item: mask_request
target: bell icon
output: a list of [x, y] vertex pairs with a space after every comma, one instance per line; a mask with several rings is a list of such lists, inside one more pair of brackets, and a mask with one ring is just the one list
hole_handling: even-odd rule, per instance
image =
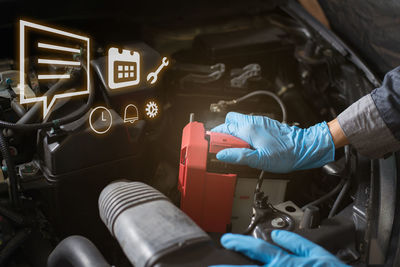
[[138, 110], [136, 106], [132, 104], [130, 104], [125, 107], [124, 116], [124, 123], [128, 122], [133, 123], [138, 120]]

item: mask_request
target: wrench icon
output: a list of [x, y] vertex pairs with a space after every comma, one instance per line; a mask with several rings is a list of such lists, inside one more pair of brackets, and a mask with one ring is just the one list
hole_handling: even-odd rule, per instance
[[150, 83], [150, 84], [154, 84], [157, 80], [158, 79], [158, 75], [161, 70], [164, 66], [168, 66], [169, 62], [170, 61], [166, 58], [168, 57], [163, 57], [161, 65], [159, 66], [155, 72], [150, 72], [147, 77], [147, 81], [151, 82]]

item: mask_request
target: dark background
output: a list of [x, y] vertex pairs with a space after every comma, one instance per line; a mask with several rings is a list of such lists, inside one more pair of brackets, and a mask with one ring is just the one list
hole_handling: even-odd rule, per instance
[[[48, 23], [52, 25], [60, 25], [89, 34], [99, 43], [120, 42], [126, 40], [144, 40], [153, 25], [169, 27], [183, 27], [194, 22], [207, 24], [225, 17], [243, 16], [260, 13], [274, 6], [276, 2], [281, 2], [285, 0], [247, 0], [213, 1], [209, 0], [193, 1], [174, 0], [170, 1], [97, 1], [93, 0], [49, 1], [31, 1], [27, 0], [13, 1], [0, 1], [2, 13], [0, 20], [0, 33], [2, 37], [0, 58], [15, 58], [16, 26], [19, 18], [31, 19], [35, 21]], [[359, 53], [366, 62], [382, 78], [384, 73], [400, 64], [400, 2], [395, 0], [376, 1], [372, 0], [354, 0], [350, 1], [332, 0], [319, 0], [330, 22], [332, 28], [342, 39]]]
[[392, 0], [377, 1], [375, 0], [354, 0], [350, 1], [336, 0], [319, 0], [319, 1], [327, 16], [333, 31], [337, 33], [346, 43], [354, 48], [364, 59], [367, 63], [379, 76], [383, 77], [384, 73], [400, 65], [400, 1]]

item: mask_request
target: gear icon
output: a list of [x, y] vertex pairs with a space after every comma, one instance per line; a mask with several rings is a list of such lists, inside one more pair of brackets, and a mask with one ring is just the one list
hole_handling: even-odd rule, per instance
[[150, 101], [150, 102], [146, 104], [146, 115], [151, 118], [154, 118], [158, 113], [158, 107], [156, 103], [152, 101]]

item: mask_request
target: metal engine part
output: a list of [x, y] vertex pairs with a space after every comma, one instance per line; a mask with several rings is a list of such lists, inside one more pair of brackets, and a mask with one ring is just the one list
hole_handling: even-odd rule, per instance
[[231, 76], [233, 77], [231, 80], [230, 85], [233, 87], [241, 88], [245, 87], [246, 84], [249, 79], [254, 78], [261, 78], [261, 67], [259, 64], [253, 63], [255, 64], [249, 64], [244, 67], [241, 69], [232, 69], [231, 72]]

